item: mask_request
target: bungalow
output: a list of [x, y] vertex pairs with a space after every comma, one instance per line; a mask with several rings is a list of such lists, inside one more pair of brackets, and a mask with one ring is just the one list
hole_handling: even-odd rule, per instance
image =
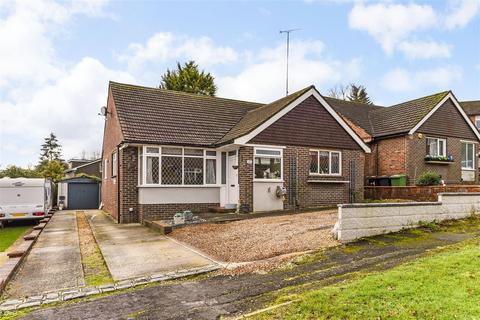
[[362, 200], [365, 153], [370, 153], [370, 148], [316, 90], [311, 86], [268, 104], [255, 103], [110, 82], [106, 109], [102, 156], [102, 198], [104, 209], [121, 223], [136, 222], [171, 218], [179, 209], [206, 212], [212, 207], [235, 208], [241, 212], [264, 211], [314, 207]]
[[448, 183], [456, 184], [461, 183], [478, 183], [478, 168], [476, 164], [480, 135], [477, 129], [469, 119], [452, 92], [448, 91], [387, 107], [355, 103], [329, 98], [324, 98], [333, 108], [371, 148], [372, 152], [366, 156], [365, 171], [365, 176], [407, 174], [408, 184], [413, 185], [421, 173], [429, 170], [437, 172]]

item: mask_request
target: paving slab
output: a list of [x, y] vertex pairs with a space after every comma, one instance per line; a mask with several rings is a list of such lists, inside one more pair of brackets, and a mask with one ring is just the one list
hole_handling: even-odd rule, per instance
[[37, 241], [12, 280], [10, 282], [4, 295], [11, 298], [20, 298], [28, 296], [37, 295], [47, 291], [54, 291], [73, 287], [84, 286], [84, 280], [79, 245], [78, 234], [75, 211], [61, 211], [53, 216], [51, 220], [40, 235]]
[[117, 224], [110, 219], [105, 213], [99, 210], [87, 210], [86, 214], [109, 270], [114, 280], [118, 281], [145, 275], [202, 267], [210, 265], [216, 265], [213, 261], [181, 245], [169, 238], [159, 234], [139, 224]]

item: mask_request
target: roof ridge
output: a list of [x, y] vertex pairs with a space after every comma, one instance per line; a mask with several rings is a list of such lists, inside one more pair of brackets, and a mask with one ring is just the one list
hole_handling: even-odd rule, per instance
[[333, 97], [322, 95], [323, 98], [333, 99], [338, 101], [345, 102], [351, 104], [357, 104], [372, 107], [377, 107], [386, 108], [383, 106], [377, 105], [373, 103], [371, 104], [364, 103], [353, 101], [341, 99]]
[[294, 97], [292, 96], [299, 94], [301, 91], [302, 93], [302, 94], [313, 88], [315, 88], [314, 85], [310, 85], [302, 89], [296, 91], [290, 94], [280, 98], [268, 103], [261, 106], [255, 109], [249, 110], [246, 112], [249, 113], [258, 110], [262, 109], [271, 105], [275, 103], [284, 99]]
[[167, 89], [158, 88], [154, 87], [150, 87], [139, 85], [123, 83], [113, 81], [109, 81], [110, 84], [120, 85], [122, 86], [136, 88], [140, 88], [155, 91], [159, 91], [173, 94], [189, 96], [196, 98], [217, 99], [222, 100], [239, 102], [243, 103], [256, 104], [260, 107], [266, 105], [263, 103], [236, 99], [213, 96], [203, 95], [185, 92]]
[[409, 100], [405, 101], [392, 105], [390, 105], [387, 107], [386, 108], [396, 107], [397, 106], [415, 101], [428, 98], [439, 95], [443, 94], [445, 96], [450, 93], [451, 93], [451, 90], [446, 90], [448, 91], [443, 91], [432, 94], [425, 96]]

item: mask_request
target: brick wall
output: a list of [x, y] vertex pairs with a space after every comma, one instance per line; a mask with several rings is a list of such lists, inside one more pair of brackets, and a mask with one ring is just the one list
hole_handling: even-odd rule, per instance
[[169, 220], [173, 219], [173, 215], [178, 212], [189, 210], [201, 216], [202, 213], [208, 212], [208, 208], [211, 207], [219, 206], [219, 203], [188, 203], [186, 204], [139, 204], [139, 219], [142, 224], [146, 220], [152, 221], [159, 220]]
[[239, 150], [239, 156], [238, 161], [239, 167], [238, 171], [239, 177], [239, 198], [240, 206], [249, 212], [253, 210], [253, 153], [254, 147], [241, 147]]
[[451, 192], [480, 192], [480, 185], [450, 185], [445, 187], [439, 186], [417, 186], [395, 187], [390, 187], [376, 186], [378, 187], [367, 186], [364, 188], [365, 192], [365, 199], [377, 200], [392, 199], [402, 199], [416, 201], [437, 201], [438, 193]]
[[[425, 136], [420, 140], [417, 135], [407, 138], [407, 150], [408, 154], [407, 159], [407, 170], [408, 182], [410, 185], [414, 185], [419, 175], [426, 170], [430, 170], [436, 172], [441, 175], [446, 182], [452, 184], [458, 184], [462, 183], [461, 176], [461, 139], [459, 138], [435, 136], [435, 137], [447, 139], [447, 155], [452, 155], [454, 159], [454, 163], [444, 164], [432, 164], [426, 163], [424, 159], [426, 154], [426, 141]], [[474, 184], [478, 184], [478, 168], [475, 174], [476, 180], [468, 183]], [[479, 144], [475, 143], [475, 153], [479, 152]], [[475, 166], [478, 167], [478, 157], [475, 158], [476, 164]]]
[[393, 175], [406, 173], [406, 139], [405, 135], [404, 136], [392, 138], [374, 141], [371, 145], [372, 153], [366, 156], [365, 172], [366, 176], [383, 175]]
[[[114, 102], [109, 91], [109, 96], [107, 106], [108, 113], [105, 121], [102, 152], [102, 186], [101, 191], [102, 197], [103, 209], [116, 219], [118, 219], [118, 191], [117, 178], [112, 178], [111, 173], [112, 158], [112, 153], [117, 150], [117, 147], [123, 139], [118, 118], [116, 111]], [[106, 158], [109, 162], [109, 168], [103, 168]], [[107, 172], [107, 179], [104, 178], [105, 169]]]
[[120, 223], [126, 223], [139, 222], [138, 199], [138, 147], [127, 147], [120, 150], [119, 155], [119, 162], [120, 168], [119, 172], [120, 190]]

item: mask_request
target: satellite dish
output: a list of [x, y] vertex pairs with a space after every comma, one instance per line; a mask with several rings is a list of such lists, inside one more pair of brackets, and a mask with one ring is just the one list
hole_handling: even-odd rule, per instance
[[100, 114], [103, 116], [107, 116], [107, 114], [108, 112], [106, 107], [104, 106], [102, 106], [100, 110]]

